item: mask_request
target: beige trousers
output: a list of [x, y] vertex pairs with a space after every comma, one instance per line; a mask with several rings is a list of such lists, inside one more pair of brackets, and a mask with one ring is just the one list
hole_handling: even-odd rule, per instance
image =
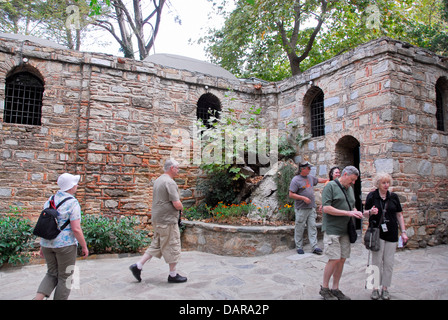
[[384, 287], [390, 287], [391, 283], [393, 267], [394, 263], [394, 255], [396, 251], [397, 246], [397, 242], [390, 242], [380, 239], [380, 250], [376, 252], [372, 251], [372, 264], [378, 267], [380, 272], [380, 284]]

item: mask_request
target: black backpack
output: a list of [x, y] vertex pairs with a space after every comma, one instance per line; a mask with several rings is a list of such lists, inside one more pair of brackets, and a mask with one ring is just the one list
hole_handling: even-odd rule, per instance
[[67, 200], [73, 199], [73, 197], [68, 197], [63, 199], [56, 207], [54, 201], [54, 194], [50, 201], [50, 206], [42, 211], [39, 217], [35, 227], [33, 231], [33, 234], [39, 237], [49, 240], [56, 238], [63, 229], [71, 222], [69, 218], [59, 229], [57, 219], [58, 213], [57, 209]]

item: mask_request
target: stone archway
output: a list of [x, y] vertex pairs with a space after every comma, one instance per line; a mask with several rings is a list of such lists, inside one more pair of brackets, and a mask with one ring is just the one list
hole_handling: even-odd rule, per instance
[[[335, 162], [340, 166], [341, 170], [347, 166], [355, 166], [359, 171], [361, 158], [360, 149], [360, 144], [358, 140], [352, 136], [346, 135], [339, 139], [335, 146]], [[356, 200], [356, 207], [358, 210], [362, 210], [361, 185], [362, 174], [360, 170], [360, 175], [354, 187], [355, 194]]]

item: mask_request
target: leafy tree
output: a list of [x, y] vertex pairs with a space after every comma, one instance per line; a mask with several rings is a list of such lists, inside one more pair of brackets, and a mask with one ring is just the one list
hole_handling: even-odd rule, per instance
[[[267, 80], [275, 81], [300, 73], [310, 67], [366, 42], [382, 36], [386, 36], [428, 48], [441, 54], [446, 47], [446, 19], [442, 24], [439, 17], [448, 17], [448, 6], [444, 0], [327, 0], [288, 0], [280, 2], [271, 0], [234, 0], [236, 7], [232, 12], [224, 11], [231, 0], [222, 0], [215, 6], [218, 13], [226, 17], [225, 25], [219, 30], [213, 29], [209, 31], [209, 35], [201, 38], [200, 42], [208, 45], [207, 52], [213, 62], [218, 64], [240, 77], [248, 78], [253, 76]], [[433, 12], [432, 20], [434, 23], [429, 26], [423, 17]], [[432, 7], [427, 4], [434, 3]]]
[[35, 10], [35, 4], [32, 2], [24, 0], [9, 1], [3, 0], [5, 1], [0, 2], [0, 31], [4, 32], [29, 34], [29, 30], [31, 21], [35, 19], [34, 8]]
[[[96, 11], [84, 0], [38, 0], [34, 1], [20, 0], [4, 0], [0, 2], [0, 32], [30, 35], [48, 39], [59, 43], [65, 45], [69, 48], [79, 50], [87, 32], [92, 29], [91, 24], [94, 18], [92, 18]], [[95, 5], [99, 6], [102, 4], [98, 3]], [[102, 10], [107, 10], [106, 7]]]
[[428, 49], [440, 55], [448, 55], [448, 1], [444, 0], [418, 0], [416, 8], [409, 23], [408, 31], [409, 37], [413, 43], [420, 47]]
[[[238, 0], [235, 9], [226, 19], [225, 26], [220, 30], [213, 30], [210, 36], [204, 38], [200, 41], [209, 43], [208, 52], [213, 62], [218, 63], [236, 75], [243, 76], [247, 75], [249, 71], [259, 77], [271, 80], [282, 78], [290, 72], [294, 75], [301, 73], [301, 63], [308, 57], [315, 40], [325, 21], [334, 7], [338, 0], [328, 1], [322, 0], [294, 1], [290, 0], [281, 2], [270, 0], [256, 0], [252, 1]], [[285, 55], [289, 62], [289, 71], [284, 65]], [[274, 70], [278, 75], [269, 74], [269, 70]], [[221, 8], [226, 8], [225, 0]]]

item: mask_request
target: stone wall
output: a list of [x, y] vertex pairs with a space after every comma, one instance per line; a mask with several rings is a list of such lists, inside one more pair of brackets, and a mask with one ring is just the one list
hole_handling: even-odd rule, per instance
[[[438, 79], [448, 79], [448, 60], [421, 49], [391, 39], [383, 38], [366, 44], [307, 70], [299, 77], [289, 79], [277, 84], [280, 92], [278, 107], [279, 108], [278, 127], [288, 132], [288, 123], [297, 121], [302, 134], [310, 133], [306, 96], [315, 87], [321, 88], [325, 95], [325, 136], [310, 139], [299, 153], [299, 159], [308, 160], [315, 165], [315, 175], [326, 176], [331, 166], [338, 165], [342, 168], [355, 162], [353, 151], [357, 152], [358, 143], [360, 157], [359, 166], [362, 184], [362, 200], [374, 187], [372, 182], [376, 172], [385, 171], [391, 174], [394, 180], [393, 190], [399, 194], [409, 235], [413, 238], [408, 245], [414, 247], [448, 242], [448, 177], [447, 173], [448, 157], [448, 131], [436, 130], [436, 96], [435, 87]], [[448, 111], [448, 94], [444, 99], [445, 115]], [[323, 186], [317, 185], [318, 199]]]
[[[82, 175], [77, 195], [85, 213], [91, 213], [150, 216], [152, 193], [152, 183], [161, 173], [164, 160], [169, 157], [173, 143], [170, 130], [177, 128], [189, 130], [196, 119], [196, 104], [202, 93], [211, 92], [218, 97], [225, 108], [231, 107], [240, 111], [252, 107], [256, 91], [252, 85], [191, 72], [161, 67], [150, 63], [115, 57], [110, 55], [87, 53], [43, 47], [33, 43], [1, 39], [0, 46], [0, 110], [4, 109], [5, 79], [17, 67], [24, 67], [43, 78], [45, 85], [42, 112], [42, 126], [19, 125], [1, 122], [0, 189], [0, 211], [7, 211], [9, 205], [22, 207], [34, 219], [39, 214], [43, 203], [57, 188], [56, 181], [58, 176], [65, 171]], [[183, 166], [177, 181], [184, 202], [195, 202], [195, 181], [199, 173], [197, 165]], [[26, 64], [21, 63], [23, 58], [29, 59]]]
[[[0, 189], [0, 208], [3, 212], [11, 205], [21, 206], [36, 218], [43, 203], [57, 188], [55, 183], [58, 175], [65, 171], [82, 175], [78, 196], [84, 212], [108, 214], [138, 214], [146, 221], [150, 214], [153, 181], [161, 172], [161, 163], [169, 156], [173, 143], [170, 130], [183, 129], [191, 132], [191, 124], [196, 118], [196, 104], [202, 93], [211, 92], [219, 98], [224, 109], [246, 110], [253, 106], [263, 108], [260, 117], [266, 128], [279, 129], [281, 134], [291, 133], [294, 125], [303, 136], [311, 132], [309, 104], [317, 87], [324, 91], [325, 135], [309, 139], [297, 154], [296, 160], [308, 160], [315, 165], [315, 176], [326, 177], [332, 165], [358, 164], [362, 175], [359, 193], [363, 200], [373, 187], [372, 179], [379, 170], [392, 173], [394, 180], [393, 190], [399, 194], [403, 206], [406, 223], [413, 247], [447, 242], [448, 196], [448, 132], [436, 130], [435, 85], [439, 79], [448, 80], [448, 66], [447, 59], [397, 41], [383, 38], [368, 43], [309, 69], [301, 75], [275, 83], [263, 84], [260, 90], [248, 82], [218, 78], [195, 72], [168, 68], [151, 63], [120, 58], [109, 55], [50, 48], [27, 42], [0, 39], [0, 109], [4, 109], [5, 79], [17, 66], [25, 67], [40, 75], [45, 83], [42, 126], [8, 124], [1, 120]], [[183, 167], [177, 180], [184, 203], [193, 203], [196, 198], [195, 181], [200, 172], [197, 166], [191, 164]], [[319, 202], [322, 185], [318, 185], [316, 193]], [[444, 107], [447, 114], [448, 89]], [[23, 57], [29, 61], [23, 64]]]
[[[294, 232], [294, 226], [233, 226], [193, 221], [184, 221], [185, 229], [182, 233], [182, 248], [185, 250], [190, 250], [206, 252], [220, 255], [241, 256], [257, 256], [280, 252], [295, 249]], [[318, 224], [318, 238], [322, 240], [322, 235], [320, 231], [320, 224]], [[306, 232], [304, 234], [304, 244], [309, 243]]]

